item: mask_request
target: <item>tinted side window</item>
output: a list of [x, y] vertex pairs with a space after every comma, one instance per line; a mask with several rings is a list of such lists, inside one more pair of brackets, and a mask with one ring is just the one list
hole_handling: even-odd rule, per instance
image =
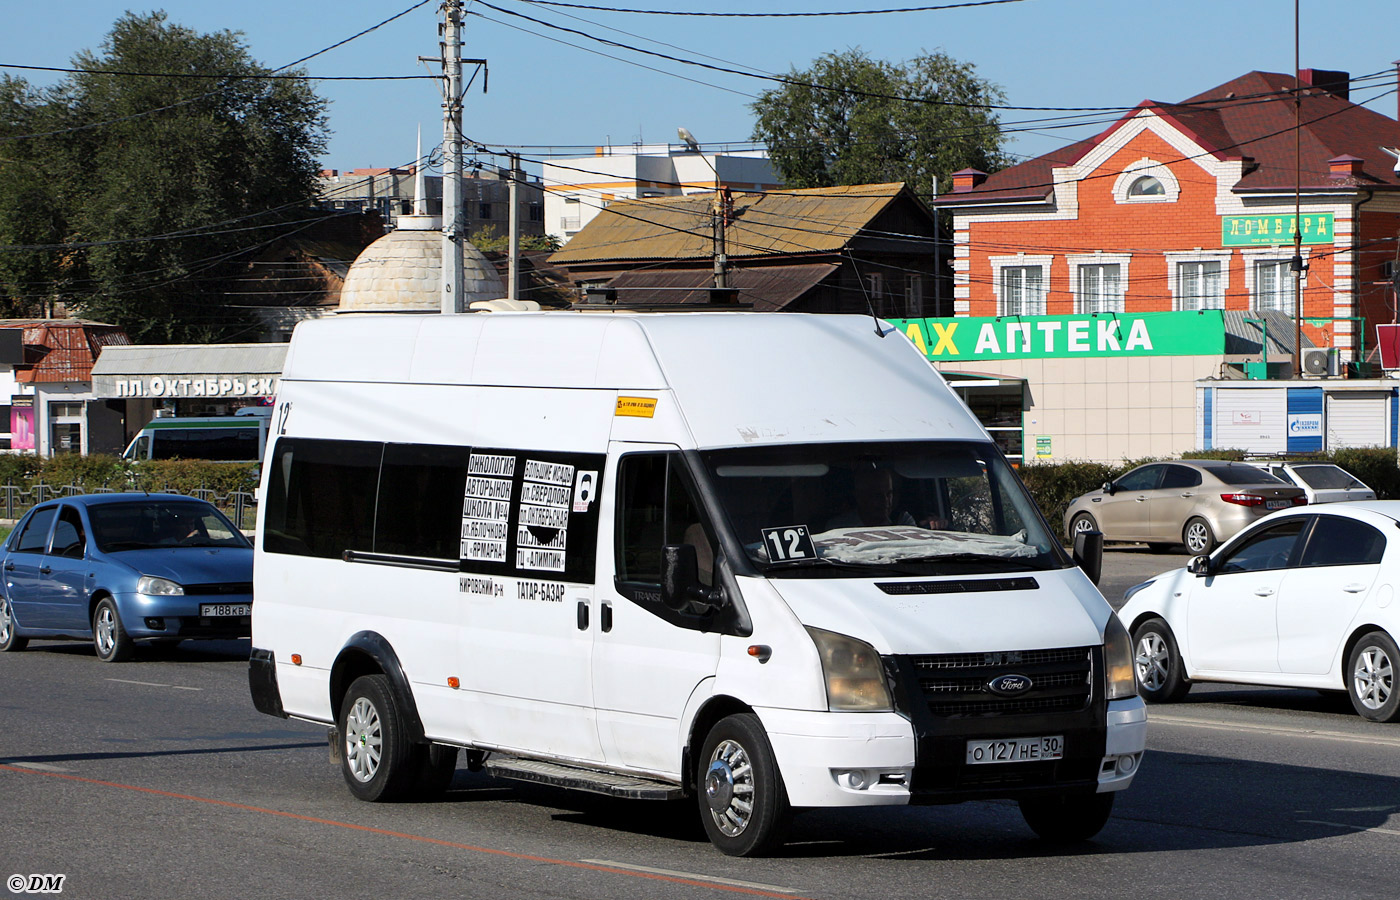
[[258, 427], [229, 427], [196, 429], [160, 429], [152, 433], [152, 459], [166, 459], [253, 460], [258, 459]]
[[1198, 486], [1202, 483], [1200, 473], [1196, 470], [1186, 466], [1172, 465], [1164, 467], [1166, 470], [1161, 483], [1161, 488], [1186, 488]]
[[705, 516], [681, 475], [681, 464], [673, 454], [642, 454], [625, 457], [619, 467], [617, 562], [618, 577], [625, 582], [659, 585], [661, 581], [661, 547], [667, 544], [690, 544], [696, 547], [700, 581], [707, 586], [712, 585], [713, 545]]
[[1384, 552], [1386, 543], [1384, 535], [1372, 526], [1357, 520], [1335, 516], [1322, 515], [1317, 517], [1317, 523], [1309, 539], [1301, 563], [1303, 567], [1378, 564]]
[[1157, 489], [1165, 466], [1153, 465], [1140, 468], [1128, 473], [1118, 480], [1115, 485], [1118, 490], [1136, 491]]
[[339, 558], [345, 550], [372, 551], [374, 516], [382, 445], [374, 442], [336, 441], [283, 438], [276, 444], [269, 481], [263, 540], [265, 551], [326, 558]]
[[80, 559], [84, 556], [85, 536], [80, 515], [75, 507], [63, 506], [54, 530], [51, 550], [51, 554], [66, 557]]
[[1217, 569], [1218, 574], [1258, 571], [1283, 568], [1290, 565], [1298, 535], [1307, 521], [1303, 516], [1268, 528], [1253, 535], [1241, 546], [1231, 552]]
[[33, 552], [40, 553], [44, 552], [50, 529], [57, 512], [57, 507], [50, 507], [34, 512], [15, 545], [15, 552]]
[[385, 446], [379, 482], [380, 501], [375, 519], [374, 552], [447, 560], [459, 560], [463, 518], [463, 499], [471, 450], [466, 447], [390, 444]]

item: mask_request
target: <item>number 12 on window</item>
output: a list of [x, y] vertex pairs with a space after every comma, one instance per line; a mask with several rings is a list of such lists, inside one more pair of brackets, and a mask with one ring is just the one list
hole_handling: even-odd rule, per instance
[[762, 529], [766, 550], [771, 561], [782, 561], [800, 559], [816, 559], [817, 553], [806, 525], [797, 525]]

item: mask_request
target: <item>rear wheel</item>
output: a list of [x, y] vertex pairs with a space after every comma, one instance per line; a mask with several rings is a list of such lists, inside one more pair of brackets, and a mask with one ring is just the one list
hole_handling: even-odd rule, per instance
[[413, 792], [420, 771], [419, 756], [408, 736], [404, 722], [387, 677], [377, 674], [356, 678], [342, 700], [338, 720], [342, 742], [342, 774], [350, 790], [357, 798], [369, 801], [390, 802], [405, 799]]
[[701, 816], [708, 837], [719, 850], [730, 856], [758, 856], [772, 850], [781, 843], [790, 813], [786, 793], [771, 747], [759, 719], [754, 714], [735, 714], [720, 720], [707, 735], [698, 758], [697, 793]]
[[1193, 555], [1202, 555], [1210, 553], [1217, 544], [1217, 540], [1208, 522], [1200, 517], [1192, 517], [1186, 524], [1183, 530], [1183, 542]]
[[1367, 634], [1359, 640], [1349, 655], [1348, 668], [1348, 693], [1355, 711], [1363, 717], [1376, 722], [1392, 722], [1400, 720], [1400, 694], [1396, 690], [1396, 668], [1400, 661], [1400, 653], [1394, 640], [1384, 632], [1376, 631]]
[[1149, 702], [1173, 702], [1185, 696], [1191, 685], [1185, 676], [1179, 650], [1170, 627], [1160, 618], [1153, 618], [1145, 621], [1135, 629], [1133, 636], [1135, 669], [1140, 697]]
[[23, 650], [28, 645], [28, 639], [17, 634], [17, 625], [15, 621], [7, 598], [0, 597], [0, 652], [17, 651]]
[[93, 618], [93, 639], [97, 657], [104, 662], [119, 662], [129, 659], [134, 651], [134, 642], [129, 636], [122, 625], [115, 601], [108, 597], [100, 601], [94, 611]]
[[1019, 803], [1023, 817], [1032, 830], [1044, 840], [1059, 844], [1074, 843], [1089, 840], [1101, 831], [1111, 814], [1115, 793], [1068, 793], [1057, 795], [1022, 799]]

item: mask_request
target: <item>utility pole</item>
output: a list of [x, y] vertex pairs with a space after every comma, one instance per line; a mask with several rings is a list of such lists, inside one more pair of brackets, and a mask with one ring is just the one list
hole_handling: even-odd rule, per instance
[[1295, 117], [1294, 137], [1295, 163], [1295, 213], [1293, 238], [1294, 255], [1290, 263], [1290, 270], [1294, 279], [1295, 322], [1294, 349], [1294, 378], [1301, 378], [1303, 373], [1302, 358], [1302, 338], [1303, 296], [1302, 285], [1305, 268], [1302, 256], [1302, 230], [1300, 194], [1301, 190], [1301, 167], [1300, 144], [1302, 83], [1300, 69], [1299, 30], [1300, 21], [1298, 0], [1294, 0], [1295, 37], [1294, 56], [1295, 86], [1294, 95]]
[[518, 300], [519, 238], [520, 229], [519, 214], [518, 186], [522, 174], [519, 162], [519, 154], [511, 153], [508, 192], [509, 207], [508, 270], [507, 298], [512, 301]]
[[443, 144], [443, 220], [441, 312], [445, 314], [462, 312], [462, 282], [464, 275], [462, 189], [462, 133], [461, 26], [462, 0], [444, 0], [442, 7], [444, 17], [441, 46], [442, 52], [444, 129]]

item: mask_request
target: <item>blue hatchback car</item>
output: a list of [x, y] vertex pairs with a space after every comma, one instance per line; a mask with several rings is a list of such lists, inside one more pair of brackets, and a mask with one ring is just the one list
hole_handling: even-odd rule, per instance
[[33, 638], [92, 639], [99, 659], [113, 663], [130, 657], [136, 640], [249, 637], [251, 617], [253, 548], [243, 534], [211, 504], [199, 499], [170, 494], [123, 493], [76, 496], [49, 501], [34, 507], [18, 524], [0, 551], [4, 593], [0, 597], [0, 651], [19, 651]]

